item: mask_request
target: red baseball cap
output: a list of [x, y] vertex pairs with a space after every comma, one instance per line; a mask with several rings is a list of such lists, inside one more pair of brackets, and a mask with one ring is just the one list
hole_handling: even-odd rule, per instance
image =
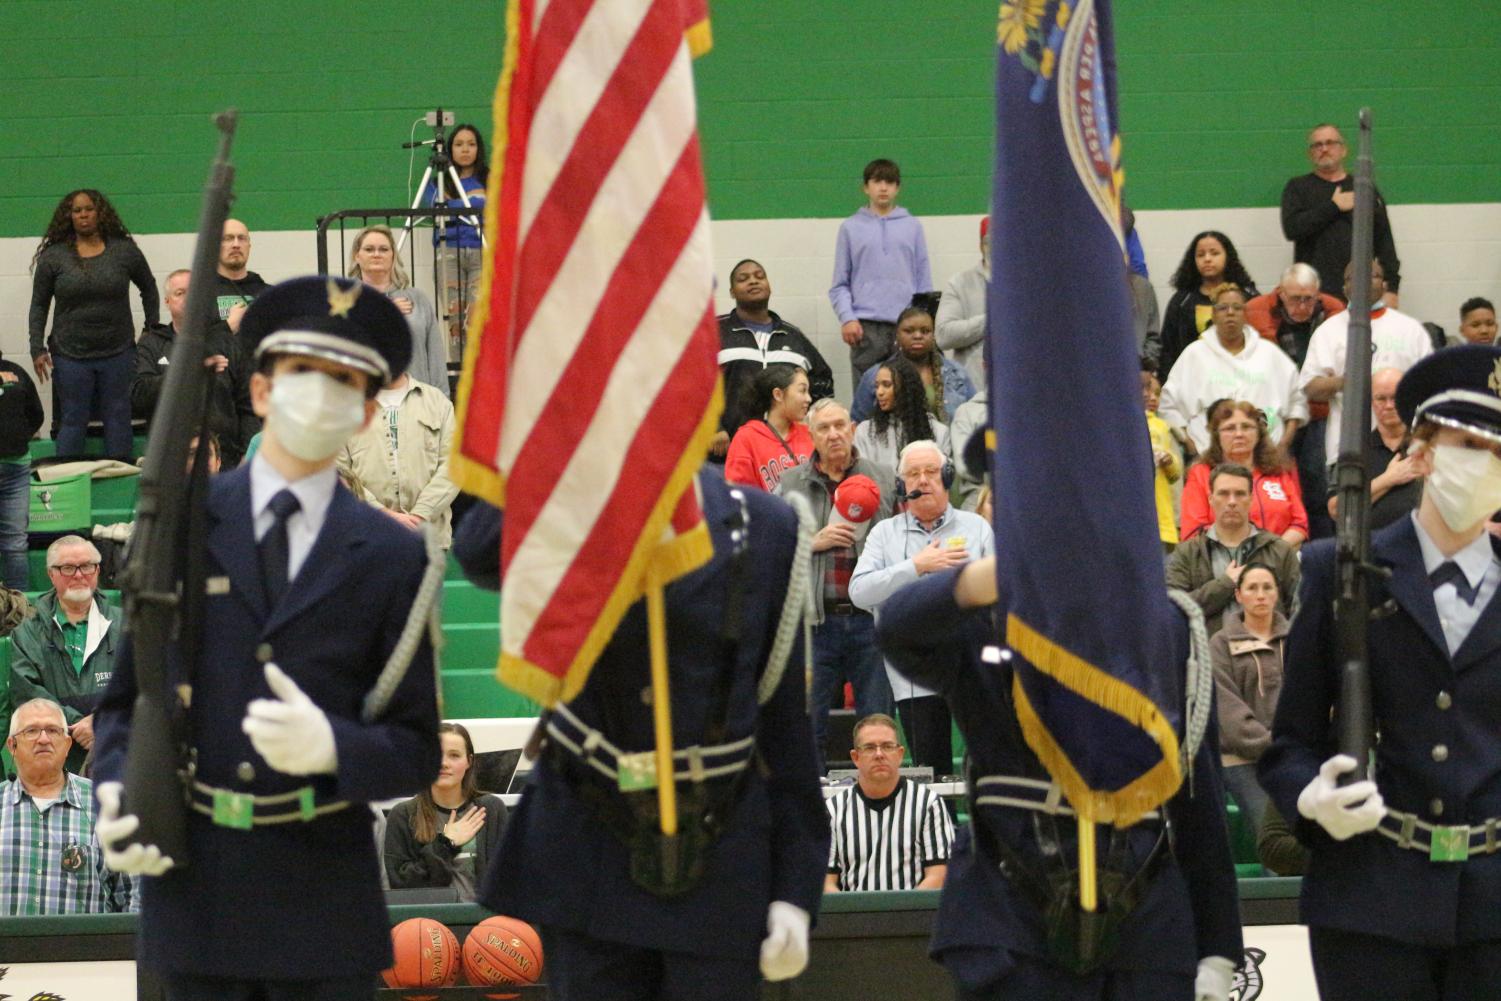
[[881, 498], [880, 489], [870, 477], [860, 474], [845, 477], [835, 490], [833, 502], [840, 515], [852, 523], [859, 524], [870, 520], [876, 512]]

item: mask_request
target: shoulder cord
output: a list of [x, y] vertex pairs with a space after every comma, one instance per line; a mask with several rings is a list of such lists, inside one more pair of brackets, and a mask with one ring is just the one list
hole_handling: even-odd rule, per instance
[[1167, 595], [1187, 617], [1189, 630], [1189, 654], [1185, 665], [1184, 740], [1180, 752], [1184, 775], [1190, 783], [1190, 795], [1192, 792], [1193, 762], [1207, 729], [1214, 693], [1213, 669], [1209, 651], [1209, 643], [1202, 610], [1186, 592], [1168, 588]]
[[441, 717], [441, 679], [439, 655], [442, 644], [439, 601], [446, 568], [446, 554], [439, 543], [437, 528], [430, 522], [423, 522], [423, 536], [427, 559], [427, 565], [400, 636], [374, 686], [365, 698], [360, 717], [364, 723], [371, 723], [384, 712], [406, 674], [421, 639], [423, 629], [427, 628], [433, 651], [433, 667]]
[[792, 493], [785, 498], [791, 505], [798, 518], [798, 534], [782, 610], [766, 667], [758, 684], [757, 705], [765, 705], [772, 697], [784, 676], [793, 641], [799, 625], [803, 626], [805, 673], [811, 675], [812, 665], [811, 612], [812, 590], [810, 579], [813, 536], [816, 531], [810, 502], [800, 494]]

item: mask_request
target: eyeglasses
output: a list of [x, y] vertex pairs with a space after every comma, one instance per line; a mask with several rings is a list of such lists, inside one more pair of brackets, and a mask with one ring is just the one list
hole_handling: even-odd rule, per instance
[[1344, 146], [1345, 144], [1342, 139], [1333, 139], [1329, 140], [1310, 141], [1308, 148], [1311, 150]]
[[100, 566], [99, 562], [88, 562], [90, 563], [56, 565], [49, 568], [66, 577], [73, 577], [81, 575], [91, 575], [97, 572]]
[[1218, 303], [1213, 306], [1213, 312], [1229, 313], [1227, 312], [1244, 312], [1246, 308], [1244, 303]]
[[863, 754], [873, 754], [878, 750], [888, 755], [896, 754], [903, 746], [895, 742], [888, 741], [879, 743], [865, 743], [856, 745], [856, 750]]
[[1286, 302], [1291, 305], [1311, 305], [1317, 301], [1317, 295], [1285, 295], [1284, 297]]
[[1249, 432], [1258, 430], [1258, 425], [1247, 423], [1234, 424], [1226, 423], [1219, 426], [1218, 431], [1222, 433], [1227, 432]]
[[54, 741], [60, 740], [68, 733], [65, 729], [55, 726], [33, 726], [18, 731], [14, 736], [22, 738], [31, 743], [37, 742], [44, 733]]
[[936, 478], [940, 478], [942, 473], [941, 467], [923, 467], [914, 469], [908, 469], [905, 476], [910, 479], [916, 479], [920, 477]]

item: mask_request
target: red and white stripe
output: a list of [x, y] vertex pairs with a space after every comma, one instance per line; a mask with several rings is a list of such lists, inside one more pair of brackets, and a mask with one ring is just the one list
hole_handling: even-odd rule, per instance
[[707, 417], [717, 378], [711, 254], [683, 0], [515, 0], [520, 34], [505, 128], [510, 138], [499, 186], [499, 225], [512, 218], [514, 238], [495, 241], [489, 317], [475, 353], [460, 445], [462, 459], [495, 470], [504, 484], [505, 529], [502, 556], [502, 677], [545, 703], [577, 692], [598, 649], [641, 584], [621, 577], [648, 532], [672, 538], [700, 522], [695, 495], [663, 496]]

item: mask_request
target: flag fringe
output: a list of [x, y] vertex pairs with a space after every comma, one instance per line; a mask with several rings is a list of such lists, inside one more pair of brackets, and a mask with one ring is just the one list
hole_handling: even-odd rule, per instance
[[1137, 689], [1052, 641], [1011, 613], [1007, 618], [1007, 644], [1020, 656], [1045, 675], [1094, 704], [1121, 717], [1150, 736], [1161, 750], [1163, 760], [1119, 790], [1092, 790], [1029, 701], [1019, 675], [1013, 678], [1013, 694], [1018, 719], [1027, 743], [1059, 785], [1077, 814], [1084, 820], [1126, 827], [1163, 803], [1177, 791], [1182, 781], [1177, 733], [1152, 702]]
[[654, 569], [663, 584], [703, 565], [713, 556], [711, 536], [704, 520], [666, 545], [660, 542], [664, 531], [685, 490], [693, 489], [693, 479], [702, 464], [718, 427], [723, 405], [723, 380], [716, 378], [715, 388], [701, 419], [642, 529], [624, 569], [585, 640], [562, 679], [527, 659], [502, 652], [497, 667], [499, 681], [550, 709], [557, 701], [569, 702], [581, 691], [593, 666], [631, 605], [644, 595], [648, 567]]
[[505, 18], [505, 45], [502, 69], [492, 101], [492, 141], [484, 218], [484, 232], [491, 235], [484, 243], [480, 295], [470, 310], [464, 356], [457, 391], [457, 417], [451, 443], [449, 476], [461, 490], [479, 497], [498, 507], [505, 507], [505, 478], [498, 469], [465, 455], [463, 449], [464, 430], [484, 329], [488, 321], [495, 248], [499, 242], [498, 215], [506, 152], [509, 142], [509, 107], [512, 81], [519, 56], [520, 0], [508, 0]]

